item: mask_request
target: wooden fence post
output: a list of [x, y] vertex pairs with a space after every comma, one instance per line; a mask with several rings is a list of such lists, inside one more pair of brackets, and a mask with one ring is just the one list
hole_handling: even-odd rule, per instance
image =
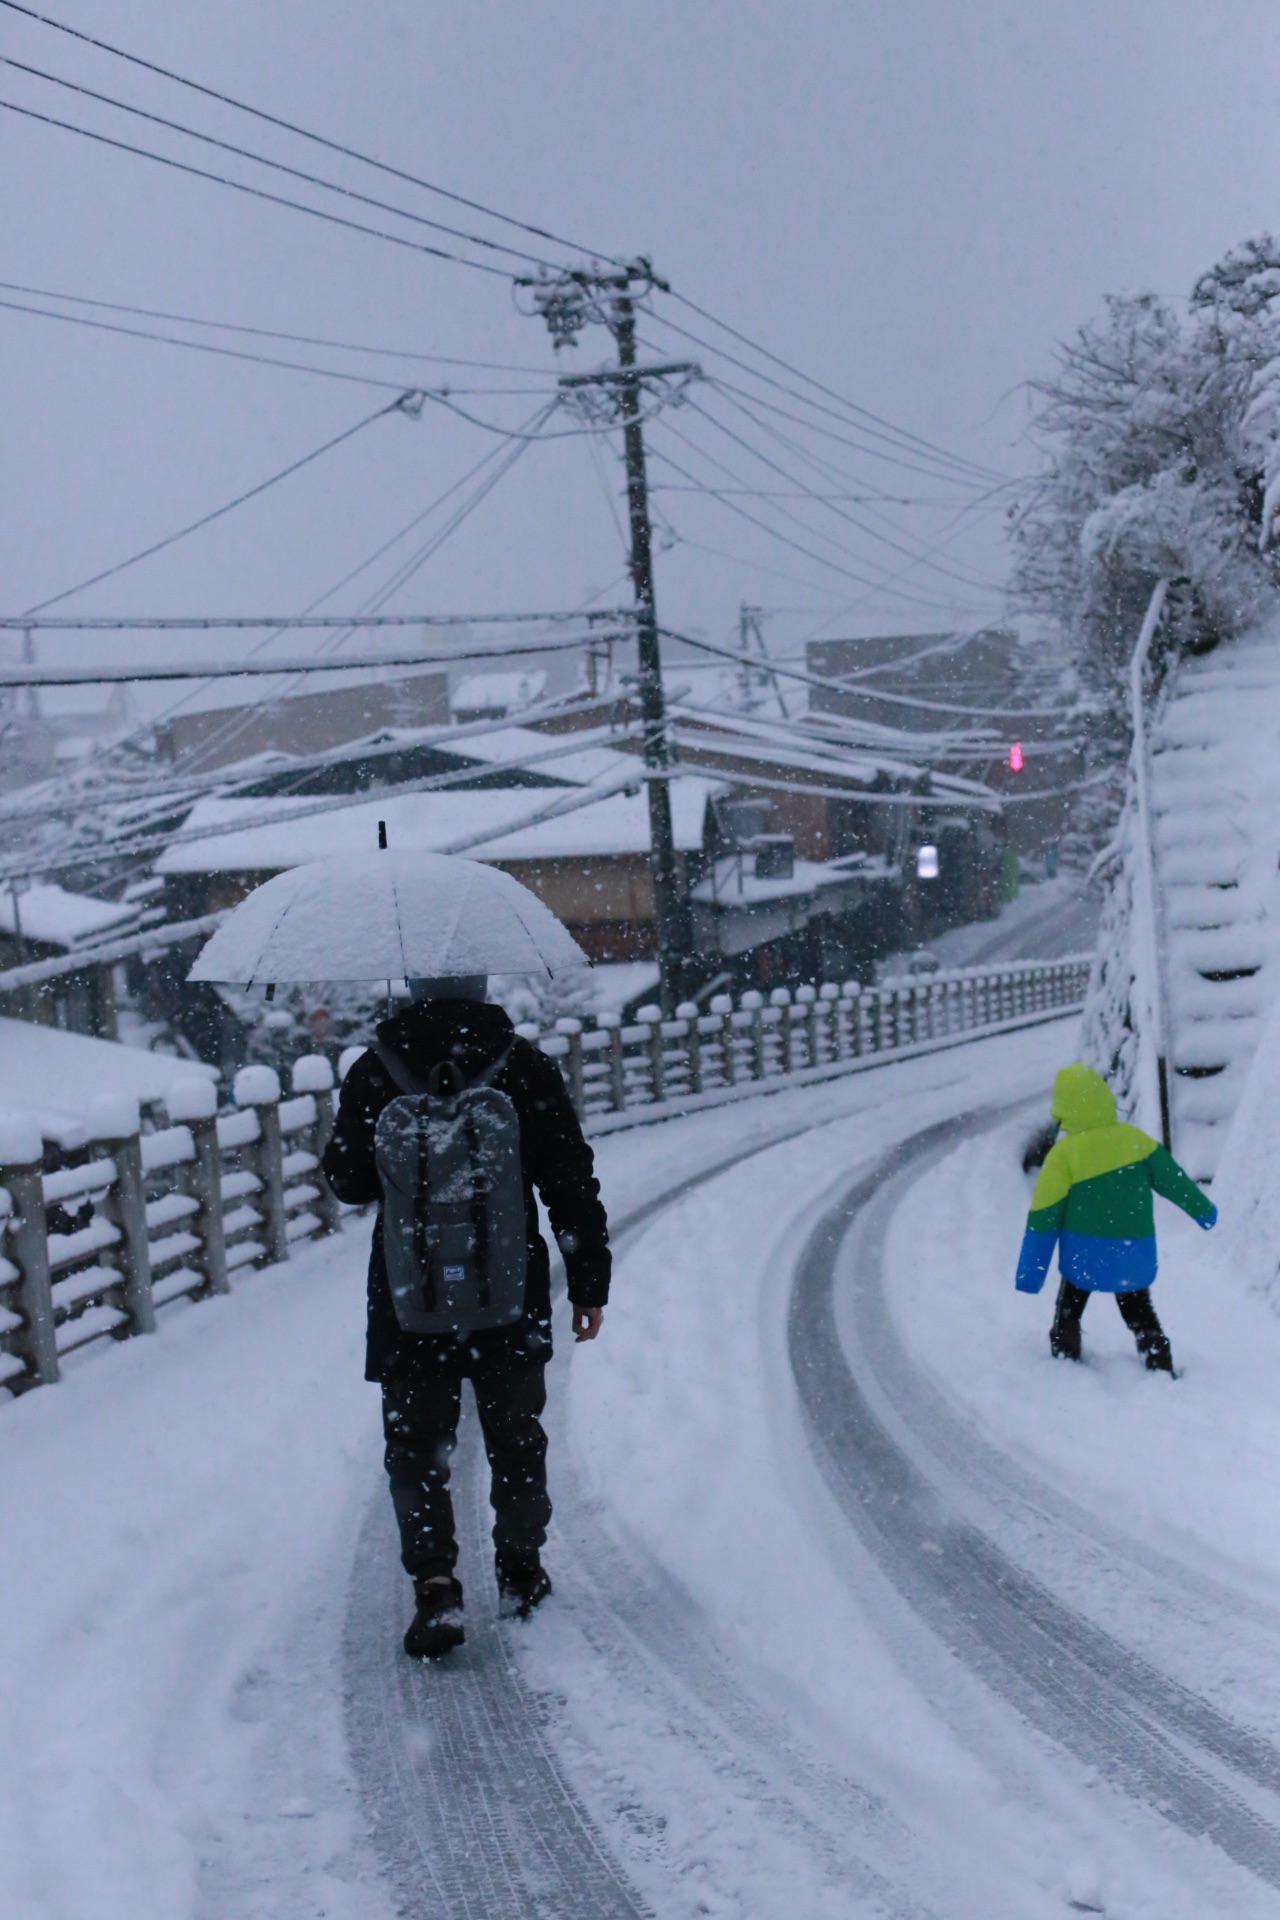
[[758, 1080], [764, 1078], [766, 1065], [765, 1029], [763, 1017], [764, 999], [758, 990], [749, 990], [741, 995], [740, 1003], [742, 1010], [751, 1014], [751, 1077]]
[[334, 1074], [329, 1060], [322, 1054], [301, 1055], [294, 1063], [291, 1072], [292, 1090], [295, 1096], [310, 1095], [315, 1103], [316, 1118], [310, 1131], [310, 1149], [317, 1161], [314, 1178], [319, 1194], [318, 1208], [324, 1232], [332, 1234], [341, 1230], [341, 1211], [339, 1202], [329, 1186], [320, 1163], [334, 1129]]
[[583, 1022], [571, 1015], [557, 1019], [555, 1031], [568, 1040], [568, 1065], [567, 1078], [571, 1100], [580, 1121], [584, 1115], [583, 1047], [582, 1042]]
[[779, 1010], [780, 1040], [780, 1066], [782, 1074], [789, 1075], [793, 1070], [793, 1039], [792, 996], [788, 988], [782, 987], [770, 991], [769, 1004]]
[[701, 1050], [701, 1037], [699, 1029], [699, 1011], [695, 1002], [683, 1002], [676, 1007], [676, 1018], [686, 1023], [686, 1048], [688, 1083], [690, 1093], [700, 1093], [703, 1089]]
[[611, 1010], [597, 1015], [597, 1027], [608, 1032], [608, 1078], [611, 1110], [620, 1113], [626, 1109], [625, 1056], [622, 1033], [621, 1015]]
[[816, 1013], [817, 991], [812, 985], [800, 985], [795, 994], [796, 1011], [793, 1016], [794, 1024], [803, 1031], [805, 1052], [804, 1067], [809, 1068], [817, 1065], [817, 1017]]
[[244, 1150], [260, 1183], [259, 1198], [263, 1215], [265, 1253], [270, 1263], [287, 1260], [290, 1253], [283, 1186], [283, 1157], [279, 1118], [280, 1083], [277, 1075], [271, 1067], [254, 1065], [241, 1068], [235, 1077], [233, 1095], [237, 1108], [253, 1108], [258, 1122], [259, 1138], [254, 1145]]
[[120, 1232], [119, 1257], [122, 1276], [122, 1303], [129, 1320], [127, 1326], [118, 1330], [117, 1337], [154, 1333], [156, 1324], [151, 1285], [150, 1258], [140, 1140], [140, 1118], [136, 1101], [112, 1097], [92, 1103], [87, 1120], [91, 1149], [99, 1144], [116, 1165], [116, 1175], [101, 1211]]
[[710, 1011], [720, 1022], [718, 1033], [721, 1073], [725, 1086], [731, 1086], [736, 1083], [736, 1061], [733, 1040], [733, 1001], [731, 996], [726, 994], [713, 996], [709, 1004]]
[[221, 1152], [217, 1137], [217, 1092], [213, 1082], [201, 1076], [192, 1075], [183, 1077], [170, 1088], [166, 1101], [168, 1116], [173, 1125], [188, 1126], [196, 1155], [187, 1172], [189, 1191], [198, 1204], [197, 1228], [201, 1241], [201, 1264], [205, 1277], [205, 1289], [210, 1295], [229, 1293], [221, 1192]]
[[9, 1301], [22, 1323], [4, 1336], [4, 1349], [24, 1361], [25, 1373], [11, 1376], [4, 1384], [15, 1394], [33, 1386], [57, 1383], [59, 1376], [42, 1179], [43, 1142], [36, 1122], [13, 1116], [0, 1124], [0, 1185], [8, 1190], [13, 1210], [8, 1220], [6, 1239], [20, 1278], [8, 1292]]
[[647, 1039], [652, 1099], [656, 1104], [665, 1099], [664, 1049], [661, 1008], [653, 1006], [646, 1006], [637, 1010], [636, 1021], [648, 1029]]
[[818, 1030], [817, 1017], [820, 1013], [823, 1050], [827, 1060], [834, 1061], [841, 1057], [840, 987], [834, 983], [823, 983], [819, 992], [818, 1005], [815, 1011], [815, 1037]]

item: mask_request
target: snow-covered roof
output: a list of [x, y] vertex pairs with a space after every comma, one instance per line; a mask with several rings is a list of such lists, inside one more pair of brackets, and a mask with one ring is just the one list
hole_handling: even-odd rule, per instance
[[18, 893], [16, 913], [13, 892], [7, 889], [0, 891], [0, 931], [14, 936], [19, 926], [23, 936], [35, 942], [69, 949], [81, 941], [117, 928], [135, 918], [138, 910], [137, 905], [108, 902], [67, 891], [56, 883], [34, 885]]
[[[648, 800], [645, 791], [613, 795], [588, 808], [506, 833], [474, 849], [476, 859], [507, 861], [648, 853], [650, 842]], [[707, 801], [726, 791], [724, 782], [686, 775], [671, 782], [671, 804], [675, 845], [679, 851], [694, 851], [702, 846]]]
[[[456, 743], [438, 732], [431, 738], [435, 747], [487, 765], [526, 766], [555, 780], [584, 785], [604, 778], [619, 765], [618, 749], [602, 743], [609, 738], [604, 729], [594, 729], [580, 736], [548, 734], [529, 727], [512, 726], [464, 737]], [[575, 748], [575, 736], [589, 743]]]
[[488, 712], [499, 713], [516, 712], [532, 705], [541, 697], [548, 678], [545, 670], [520, 670], [472, 675], [458, 683], [450, 693], [450, 705], [453, 712]]
[[[475, 833], [486, 837], [466, 850], [476, 859], [499, 860], [644, 852], [649, 844], [647, 799], [644, 793], [611, 795], [556, 819], [526, 825], [531, 814], [555, 800], [554, 790], [544, 795], [528, 788], [469, 791], [448, 789], [381, 798], [294, 818], [269, 819], [298, 805], [295, 800], [204, 799], [192, 810], [183, 830], [226, 829], [192, 841], [172, 844], [157, 862], [157, 871], [168, 874], [232, 871], [274, 872], [309, 861], [338, 855], [359, 858], [377, 851], [379, 820], [385, 821], [391, 848], [448, 851]], [[723, 790], [723, 783], [693, 777], [672, 782], [672, 803], [677, 846], [688, 851], [701, 845], [706, 798]], [[637, 783], [643, 769], [635, 763]]]
[[216, 1079], [215, 1070], [202, 1064], [30, 1022], [0, 1017], [0, 1110], [34, 1116], [44, 1136], [69, 1148], [83, 1143], [85, 1117], [93, 1102], [107, 1098], [126, 1098], [143, 1103], [162, 1103], [174, 1081], [196, 1074]]
[[[735, 854], [722, 857], [692, 891], [695, 901], [729, 907], [748, 907], [768, 902], [812, 896], [827, 889], [845, 887], [864, 876], [862, 868], [795, 859], [792, 874], [786, 876], [762, 877], [756, 875], [750, 854], [740, 860]], [[883, 863], [877, 863], [873, 870], [869, 861], [865, 867], [879, 876], [883, 871]]]

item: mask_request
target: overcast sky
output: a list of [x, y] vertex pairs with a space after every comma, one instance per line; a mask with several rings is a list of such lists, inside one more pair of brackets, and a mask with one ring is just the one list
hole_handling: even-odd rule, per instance
[[[630, 8], [581, 0], [205, 0], [46, 0], [58, 18], [600, 251], [647, 251], [677, 289], [850, 399], [970, 461], [1009, 475], [1028, 470], [1024, 385], [1111, 290], [1151, 287], [1176, 297], [1229, 245], [1280, 222], [1280, 13], [1262, 0], [965, 1], [656, 0]], [[530, 389], [465, 402], [507, 426], [530, 416], [554, 380], [555, 360], [542, 323], [518, 316], [504, 280], [426, 258], [0, 112], [0, 277], [95, 299], [533, 369], [507, 376], [365, 357], [340, 363], [381, 379]], [[1, 310], [3, 425], [0, 608], [16, 613], [179, 527], [386, 403], [391, 391], [225, 360]], [[868, 524], [939, 563], [917, 563], [808, 501], [737, 502], [797, 544], [784, 545], [713, 499], [661, 492], [660, 612], [668, 623], [727, 638], [743, 599], [764, 605], [776, 645], [819, 631], [935, 628], [999, 613], [1001, 497], [870, 460], [841, 441], [803, 441], [808, 485], [825, 457], [835, 486], [925, 495], [938, 505], [873, 509]], [[418, 421], [391, 415], [261, 500], [74, 602], [85, 612], [272, 612], [302, 609], [503, 442], [429, 404]], [[617, 450], [576, 435], [533, 447], [389, 605], [411, 611], [551, 607], [624, 598]], [[318, 153], [3, 10], [0, 52], [446, 220], [474, 217]], [[652, 426], [653, 480], [684, 485], [670, 460], [716, 485], [791, 488], [723, 432], [728, 424], [795, 474], [798, 460], [711, 391]], [[0, 97], [251, 179], [264, 175], [6, 69]], [[410, 538], [328, 604], [354, 608], [415, 550]], [[653, 325], [647, 336], [733, 380], [734, 370]], [[572, 364], [597, 364], [610, 343], [597, 331]]]

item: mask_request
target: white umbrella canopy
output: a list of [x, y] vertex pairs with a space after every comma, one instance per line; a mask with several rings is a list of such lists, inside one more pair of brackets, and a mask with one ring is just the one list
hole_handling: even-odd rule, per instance
[[194, 981], [253, 983], [382, 980], [503, 973], [558, 977], [586, 965], [586, 957], [560, 922], [534, 894], [501, 870], [453, 855], [381, 850], [357, 865], [347, 859], [312, 862], [282, 873], [255, 889], [214, 933], [188, 975]]

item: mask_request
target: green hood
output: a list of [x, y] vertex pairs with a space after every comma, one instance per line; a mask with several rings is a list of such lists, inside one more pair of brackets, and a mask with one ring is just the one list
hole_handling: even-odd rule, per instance
[[1067, 1133], [1078, 1133], [1115, 1123], [1116, 1104], [1114, 1095], [1102, 1076], [1093, 1069], [1081, 1063], [1075, 1063], [1059, 1070], [1055, 1078], [1051, 1114]]

